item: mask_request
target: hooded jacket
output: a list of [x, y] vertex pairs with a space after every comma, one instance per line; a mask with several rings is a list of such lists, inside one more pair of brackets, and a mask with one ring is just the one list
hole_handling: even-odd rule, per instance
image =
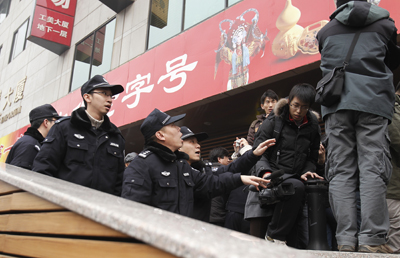
[[185, 153], [177, 151], [173, 152], [165, 146], [155, 142], [151, 142], [145, 148], [130, 164], [125, 170], [123, 184], [122, 197], [130, 200], [135, 201], [175, 213], [190, 217], [194, 217], [193, 211], [194, 199], [202, 197], [209, 198], [216, 194], [221, 194], [228, 190], [233, 189], [243, 184], [240, 177], [240, 174], [224, 173], [218, 175], [201, 172], [196, 169], [191, 167], [187, 162], [188, 157]]
[[[308, 111], [306, 115], [307, 119], [306, 123], [299, 126], [289, 119], [289, 105], [287, 99], [281, 99], [276, 105], [274, 109], [260, 127], [259, 132], [254, 143], [254, 148], [262, 142], [268, 139], [274, 138], [275, 121], [279, 119], [283, 121], [283, 126], [279, 138], [274, 146], [266, 151], [257, 165], [261, 162], [264, 170], [272, 172], [283, 168], [287, 174], [294, 174], [299, 177], [306, 172], [310, 171], [315, 173], [320, 141], [320, 129], [317, 118], [312, 112]], [[256, 174], [262, 178], [263, 174]]]
[[389, 12], [382, 8], [362, 1], [351, 1], [339, 7], [330, 17], [330, 22], [319, 31], [317, 38], [321, 55], [321, 69], [324, 76], [336, 66], [342, 66], [345, 59], [354, 36], [357, 31], [361, 32], [348, 66], [346, 67], [344, 88], [342, 93], [340, 102], [330, 107], [321, 106], [322, 117], [324, 117], [328, 114], [334, 113], [339, 110], [354, 110], [373, 114], [381, 116], [391, 120], [393, 112], [394, 96], [393, 75], [391, 70], [395, 69], [399, 65], [400, 59], [400, 51], [397, 45], [397, 30], [392, 19], [389, 18]]
[[[253, 148], [257, 146], [262, 142], [268, 139], [274, 138], [274, 132], [276, 120], [282, 120], [283, 126], [279, 138], [274, 146], [266, 151], [258, 162], [253, 170], [253, 175], [262, 177], [265, 171], [273, 172], [282, 169], [285, 171], [284, 179], [291, 177], [300, 178], [301, 175], [309, 171], [315, 172], [317, 163], [320, 140], [320, 129], [317, 118], [312, 112], [308, 111], [306, 115], [307, 119], [306, 123], [299, 126], [289, 119], [289, 105], [287, 99], [280, 99], [273, 110], [262, 124], [256, 136]], [[258, 193], [253, 192], [249, 192], [245, 209], [245, 219], [271, 216], [274, 209], [261, 209], [258, 199]], [[257, 168], [263, 167], [262, 171]]]
[[121, 193], [122, 179], [125, 166], [124, 163], [124, 157], [125, 141], [120, 131], [115, 125], [110, 122], [108, 116], [104, 116], [104, 121], [98, 129], [93, 128], [91, 123], [83, 107], [72, 112], [71, 116], [57, 120], [51, 129], [43, 142], [43, 146], [35, 159], [33, 166], [33, 170], [41, 173], [94, 189], [119, 196]]
[[14, 144], [10, 151], [8, 155], [5, 163], [31, 170], [32, 168], [33, 162], [37, 154], [40, 150], [44, 138], [40, 132], [35, 128], [29, 127], [22, 137]]

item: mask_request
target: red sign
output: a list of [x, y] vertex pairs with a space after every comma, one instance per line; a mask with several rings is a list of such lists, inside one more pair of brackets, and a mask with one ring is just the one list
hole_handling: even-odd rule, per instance
[[74, 17], [77, 3], [77, 0], [36, 0], [36, 4], [37, 6], [41, 6], [47, 9], [49, 9], [68, 15]]
[[[201, 100], [262, 79], [312, 63], [320, 59], [315, 35], [327, 22], [331, 13], [335, 10], [334, 0], [292, 0], [292, 5], [286, 5], [286, 1], [272, 1], [244, 0], [223, 12], [177, 36], [110, 72], [104, 75], [110, 84], [122, 84], [126, 90], [117, 96], [108, 115], [118, 127], [143, 119], [155, 108], [166, 111]], [[79, 89], [52, 104], [63, 115], [70, 115], [73, 110], [83, 105]], [[389, 10], [397, 10], [390, 13], [393, 19], [400, 21], [400, 2], [396, 0], [384, 0], [379, 6]]]
[[[118, 127], [143, 119], [155, 108], [166, 111], [204, 99], [245, 85], [256, 81], [318, 61], [320, 57], [315, 36], [319, 29], [324, 26], [335, 8], [333, 0], [292, 0], [292, 5], [286, 5], [286, 1], [271, 1], [245, 0], [156, 47], [105, 75], [110, 84], [122, 84], [126, 90], [117, 96], [108, 115]], [[83, 105], [79, 89], [52, 104], [63, 115], [70, 115], [73, 110]], [[391, 17], [400, 22], [400, 0], [383, 0], [379, 6], [391, 11]]]
[[37, 0], [32, 21], [30, 36], [28, 38], [29, 40], [38, 44], [58, 54], [60, 54], [70, 47], [74, 23], [74, 18], [76, 6], [76, 0]]

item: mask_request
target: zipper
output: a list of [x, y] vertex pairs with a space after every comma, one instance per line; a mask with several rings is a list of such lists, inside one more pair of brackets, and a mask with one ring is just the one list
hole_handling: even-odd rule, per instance
[[279, 162], [280, 154], [280, 150], [277, 151], [277, 156], [276, 163], [278, 166]]

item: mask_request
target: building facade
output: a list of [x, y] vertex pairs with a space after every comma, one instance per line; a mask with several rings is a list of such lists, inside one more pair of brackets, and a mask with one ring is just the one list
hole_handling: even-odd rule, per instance
[[[302, 81], [315, 85], [320, 78], [318, 45], [314, 36], [329, 21], [329, 16], [335, 9], [334, 0], [277, 0], [271, 1], [249, 0], [40, 0], [0, 0], [0, 162], [4, 162], [12, 145], [25, 131], [29, 124], [28, 114], [32, 108], [50, 102], [61, 115], [70, 115], [73, 110], [83, 105], [79, 89], [82, 84], [96, 74], [102, 74], [112, 84], [122, 84], [126, 90], [113, 101], [113, 107], [109, 114], [110, 118], [121, 130], [126, 140], [127, 152], [140, 151], [144, 142], [139, 129], [142, 120], [155, 108], [174, 114], [187, 113], [187, 117], [180, 123], [197, 132], [204, 131], [209, 133], [210, 139], [203, 144], [205, 153], [214, 146], [231, 146], [236, 136], [245, 136], [249, 125], [258, 113], [259, 99], [265, 90], [272, 89], [281, 97], [287, 96], [292, 86]], [[374, 1], [389, 11], [393, 20], [400, 20], [400, 3], [396, 0]], [[395, 84], [400, 78], [398, 69], [395, 73]]]

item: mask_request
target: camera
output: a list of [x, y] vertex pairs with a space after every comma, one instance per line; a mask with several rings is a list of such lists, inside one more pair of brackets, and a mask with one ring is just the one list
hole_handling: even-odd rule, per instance
[[238, 147], [240, 147], [240, 141], [242, 140], [239, 139], [237, 140], [235, 140], [235, 145]]
[[[292, 183], [285, 183], [282, 177], [284, 174], [284, 170], [280, 170], [273, 172], [269, 177], [265, 178], [272, 180], [268, 183], [267, 188], [260, 190], [258, 198], [261, 208], [265, 208], [267, 205], [271, 205], [281, 201], [285, 199], [285, 197], [295, 194], [295, 190]], [[261, 171], [265, 168], [261, 167], [258, 171]]]

